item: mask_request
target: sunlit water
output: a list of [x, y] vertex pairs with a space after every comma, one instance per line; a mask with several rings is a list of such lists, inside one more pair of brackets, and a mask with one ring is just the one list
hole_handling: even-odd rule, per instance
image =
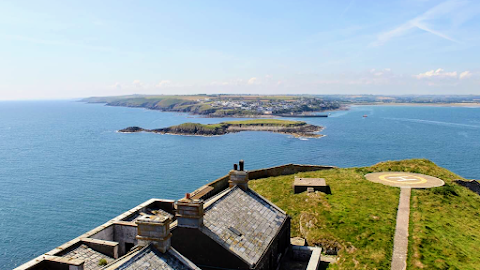
[[232, 164], [241, 159], [245, 159], [247, 170], [289, 163], [334, 165], [343, 167], [371, 165], [381, 161], [414, 158], [427, 158], [467, 178], [480, 178], [480, 108], [423, 107], [401, 106], [367, 106], [355, 107], [348, 111], [333, 112], [329, 118], [303, 119], [310, 123], [325, 126], [324, 138], [303, 140], [284, 135], [262, 132], [245, 132], [214, 137], [194, 137], [144, 133], [122, 134], [114, 131], [129, 126], [136, 125], [147, 128], [164, 127], [189, 121], [212, 123], [230, 119], [198, 118], [183, 114], [158, 112], [141, 109], [115, 107], [66, 101], [46, 102], [0, 102], [0, 270], [13, 268], [97, 226], [144, 201], [153, 197], [175, 199], [228, 172]]

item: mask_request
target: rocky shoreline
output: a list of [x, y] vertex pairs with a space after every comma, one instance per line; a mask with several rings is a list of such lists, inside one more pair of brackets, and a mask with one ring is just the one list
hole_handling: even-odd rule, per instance
[[203, 125], [196, 123], [186, 123], [181, 125], [164, 128], [154, 129], [146, 129], [136, 126], [128, 127], [117, 131], [123, 133], [149, 132], [153, 133], [192, 136], [216, 136], [245, 131], [263, 131], [291, 135], [298, 138], [302, 137], [311, 138], [319, 138], [325, 136], [317, 133], [323, 129], [323, 127], [300, 122], [294, 125], [270, 124], [258, 123], [260, 124], [243, 124], [242, 121], [235, 121], [231, 122], [226, 122], [218, 124]]

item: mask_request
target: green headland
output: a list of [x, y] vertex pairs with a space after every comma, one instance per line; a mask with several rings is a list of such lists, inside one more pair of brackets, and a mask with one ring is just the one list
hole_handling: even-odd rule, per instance
[[320, 112], [345, 109], [352, 105], [405, 105], [440, 106], [480, 106], [480, 96], [448, 96], [436, 95], [432, 96], [386, 95], [264, 95], [229, 95], [225, 94], [207, 95], [134, 95], [84, 98], [80, 101], [90, 103], [103, 103], [110, 106], [132, 107], [171, 112], [179, 112], [210, 117], [249, 117], [253, 118], [277, 116], [281, 117], [318, 116]]
[[418, 159], [411, 160], [384, 162], [370, 167], [337, 169], [300, 173], [294, 175], [300, 177], [325, 178], [332, 191], [329, 195], [319, 192], [294, 194], [292, 187], [293, 175], [265, 178], [249, 182], [250, 187], [286, 211], [292, 218], [292, 237], [296, 236], [305, 237], [309, 245], [319, 245], [328, 253], [338, 252], [337, 262], [330, 264], [328, 269], [390, 269], [393, 243], [400, 189], [368, 181], [363, 176], [370, 172], [400, 171], [426, 174], [445, 180], [445, 185], [437, 188], [412, 190], [409, 233], [408, 269], [479, 269], [480, 256], [478, 250], [480, 246], [480, 238], [478, 232], [480, 225], [480, 196], [468, 189], [456, 184], [453, 180], [463, 178], [427, 160]]
[[260, 95], [175, 95], [171, 96], [165, 95], [132, 95], [128, 96], [100, 97], [93, 97], [80, 100], [89, 103], [104, 103], [109, 106], [136, 107], [171, 112], [180, 112], [187, 113], [209, 117], [262, 117], [298, 115], [311, 115], [316, 112], [322, 112], [328, 110], [335, 110], [341, 108], [340, 103], [331, 100], [310, 96], [286, 96], [276, 95], [272, 96]]
[[129, 127], [118, 131], [123, 133], [142, 132], [149, 132], [165, 134], [185, 135], [196, 136], [213, 136], [222, 135], [244, 131], [265, 131], [292, 135], [296, 137], [309, 137], [316, 138], [324, 136], [316, 133], [324, 129], [319, 126], [312, 125], [302, 121], [293, 121], [274, 119], [256, 119], [254, 120], [232, 121], [223, 122], [215, 124], [186, 123], [165, 128], [155, 129], [146, 129], [139, 127]]

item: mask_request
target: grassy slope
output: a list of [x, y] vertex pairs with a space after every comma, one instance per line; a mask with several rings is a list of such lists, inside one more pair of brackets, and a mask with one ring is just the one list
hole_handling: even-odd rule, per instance
[[274, 126], [289, 127], [305, 125], [307, 123], [300, 121], [279, 120], [277, 119], [257, 119], [253, 120], [233, 121], [222, 122], [217, 124], [210, 124], [190, 123], [186, 123], [171, 127], [172, 128], [176, 128], [191, 129], [195, 128], [200, 129], [211, 129], [220, 128], [224, 127], [225, 128], [231, 125], [256, 126], [260, 125], [265, 126]]
[[[422, 267], [426, 269], [480, 269], [480, 259], [478, 253], [480, 243], [474, 229], [480, 227], [480, 196], [460, 186], [453, 184], [451, 180], [461, 178], [427, 160], [407, 160], [381, 163], [371, 167], [359, 168], [338, 169], [327, 171], [300, 173], [296, 176], [307, 177], [325, 177], [332, 190], [332, 195], [318, 194], [293, 194], [292, 185], [294, 176], [281, 176], [251, 181], [251, 187], [285, 210], [292, 216], [292, 236], [304, 236], [309, 243], [322, 245], [324, 249], [340, 247], [338, 263], [329, 266], [334, 269], [389, 269], [390, 265], [399, 192], [398, 188], [388, 187], [365, 180], [364, 174], [377, 171], [404, 171], [429, 174], [444, 179], [448, 186], [426, 190], [413, 190], [412, 197], [409, 254], [409, 269], [416, 269]], [[304, 229], [300, 233], [300, 223]]]
[[221, 124], [206, 124], [208, 125], [197, 123], [193, 123], [187, 122], [189, 123], [184, 123], [179, 125], [170, 127], [172, 129], [195, 130], [193, 129], [201, 130], [199, 129], [213, 130], [221, 128], [226, 128]]

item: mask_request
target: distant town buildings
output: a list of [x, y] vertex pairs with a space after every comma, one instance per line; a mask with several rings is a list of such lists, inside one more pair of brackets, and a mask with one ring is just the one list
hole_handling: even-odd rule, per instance
[[281, 100], [283, 99], [261, 100], [248, 100], [244, 99], [240, 100], [231, 99], [227, 100], [219, 100], [215, 101], [210, 104], [213, 108], [230, 109], [238, 109], [240, 110], [256, 112], [260, 114], [276, 114], [292, 112], [319, 111], [327, 109], [332, 105], [328, 104], [322, 100], [317, 98], [300, 98], [302, 99]]

